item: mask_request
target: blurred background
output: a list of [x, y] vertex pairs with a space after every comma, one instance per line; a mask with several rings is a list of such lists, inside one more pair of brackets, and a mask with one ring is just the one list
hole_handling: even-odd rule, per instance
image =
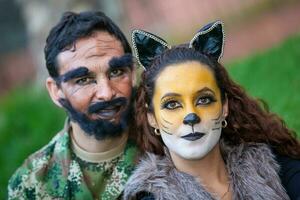
[[48, 32], [58, 21], [64, 11], [72, 11], [99, 10], [103, 11], [116, 22], [130, 40], [130, 31], [136, 27], [157, 34], [173, 45], [189, 41], [197, 30], [207, 23], [219, 19], [224, 20], [226, 36], [225, 52], [221, 62], [226, 66], [234, 80], [240, 83], [250, 94], [267, 102], [271, 111], [280, 115], [291, 129], [295, 130], [300, 137], [300, 66], [299, 62], [300, 54], [300, 0], [250, 0], [246, 1], [238, 0], [159, 0], [63, 0], [0, 0], [0, 100], [0, 199], [4, 199], [6, 195], [6, 188], [9, 177], [23, 162], [26, 157], [46, 144], [61, 129], [64, 122], [65, 114], [51, 102], [45, 89], [45, 79], [48, 75], [45, 66], [43, 50]]

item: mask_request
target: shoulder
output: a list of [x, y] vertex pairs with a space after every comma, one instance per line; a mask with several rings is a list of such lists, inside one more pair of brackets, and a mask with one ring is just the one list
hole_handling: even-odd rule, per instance
[[273, 187], [276, 187], [277, 189], [280, 182], [279, 175], [279, 170], [280, 168], [276, 160], [274, 155], [268, 145], [261, 143], [244, 143], [239, 145], [232, 148], [228, 153], [226, 160], [226, 164], [229, 170], [233, 172], [242, 176], [247, 176], [247, 174], [252, 174], [253, 177], [256, 176], [256, 179], [264, 182], [268, 180], [273, 180], [272, 182], [277, 185]]
[[[171, 167], [170, 162], [169, 164], [163, 156], [158, 156], [151, 153], [147, 153], [141, 157], [139, 162], [134, 172], [130, 178], [127, 185], [130, 186], [130, 185], [134, 187], [138, 185], [140, 185], [140, 186], [139, 187], [143, 187], [148, 188], [146, 187], [148, 186], [144, 185], [141, 186], [140, 183], [144, 183], [148, 180], [155, 180], [162, 179], [166, 176], [168, 172], [167, 172]], [[161, 167], [163, 166], [167, 167], [165, 168]]]
[[128, 181], [125, 187], [124, 194], [124, 199], [141, 199], [145, 200], [149, 199], [171, 199], [176, 200], [207, 199], [211, 199], [211, 197], [197, 181], [192, 176], [179, 171], [175, 168], [169, 156], [159, 156], [149, 153], [148, 153], [142, 157], [133, 174]]
[[[240, 195], [244, 198], [246, 197], [245, 195], [261, 197], [264, 199], [289, 199], [282, 185], [278, 174], [279, 172], [279, 166], [275, 159], [275, 157], [268, 145], [260, 143], [244, 143], [240, 145], [232, 148], [228, 154], [226, 164], [230, 174], [232, 174], [232, 178], [233, 186], [238, 193]], [[241, 190], [242, 188], [246, 188], [246, 192]]]
[[41, 182], [47, 174], [48, 168], [52, 161], [54, 151], [57, 146], [58, 141], [62, 140], [64, 135], [61, 133], [59, 133], [46, 145], [42, 148], [28, 157], [24, 162], [21, 167], [17, 169], [10, 179], [8, 185], [8, 195], [11, 199], [22, 197], [28, 199], [34, 198], [35, 194], [34, 194], [37, 189], [42, 187]]
[[271, 169], [276, 171], [277, 173], [279, 170], [279, 166], [276, 161], [274, 155], [268, 145], [261, 143], [244, 143], [230, 149], [227, 154], [228, 163], [233, 163], [237, 164], [239, 163], [243, 163], [243, 165], [250, 165], [254, 167], [258, 170], [261, 171], [268, 171]]
[[140, 161], [136, 168], [134, 172], [129, 179], [125, 187], [124, 195], [125, 199], [133, 199], [137, 198], [142, 199], [148, 197], [144, 194], [150, 194], [156, 191], [157, 187], [164, 188], [168, 188], [168, 170], [170, 170], [171, 166], [168, 162], [164, 156], [158, 156], [150, 153], [146, 153], [145, 155], [140, 158]]
[[280, 173], [279, 173], [282, 183], [291, 199], [296, 199], [300, 197], [299, 182], [300, 184], [300, 160], [298, 159], [294, 159], [290, 157], [286, 156], [276, 155], [276, 159], [280, 166]]

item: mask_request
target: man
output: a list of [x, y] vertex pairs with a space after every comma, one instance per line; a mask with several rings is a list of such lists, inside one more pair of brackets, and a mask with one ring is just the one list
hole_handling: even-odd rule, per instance
[[129, 44], [120, 29], [104, 14], [100, 12], [83, 12], [78, 14], [67, 11], [57, 25], [52, 28], [46, 42], [45, 53], [46, 65], [50, 76], [46, 81], [47, 88], [53, 102], [67, 111], [69, 117], [66, 121], [65, 126], [47, 145], [29, 157], [25, 162], [15, 173], [9, 181], [8, 192], [9, 199], [119, 199], [125, 184], [133, 169], [136, 152], [136, 148], [132, 140], [128, 139], [130, 135], [131, 110], [131, 99], [134, 82], [134, 68]]

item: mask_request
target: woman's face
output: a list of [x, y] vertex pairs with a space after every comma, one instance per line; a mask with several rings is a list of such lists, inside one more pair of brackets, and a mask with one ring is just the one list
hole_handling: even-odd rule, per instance
[[221, 134], [222, 122], [225, 118], [227, 114], [227, 102], [222, 105], [220, 89], [218, 87], [212, 71], [207, 66], [195, 61], [190, 61], [166, 67], [158, 76], [156, 80], [154, 93], [153, 97], [154, 115], [148, 114], [149, 124], [155, 128], [160, 129], [162, 139], [170, 151], [185, 159], [200, 159], [210, 152], [218, 142]]

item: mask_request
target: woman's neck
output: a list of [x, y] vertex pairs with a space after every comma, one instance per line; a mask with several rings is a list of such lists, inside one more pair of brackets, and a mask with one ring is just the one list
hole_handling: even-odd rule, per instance
[[188, 160], [181, 157], [172, 152], [170, 152], [171, 157], [173, 162], [175, 166], [179, 171], [184, 172], [188, 174], [193, 176], [199, 182], [211, 193], [216, 193], [220, 197], [228, 190], [229, 186], [229, 180], [228, 175], [224, 161], [221, 155], [219, 144], [217, 144], [206, 156], [198, 160]]

